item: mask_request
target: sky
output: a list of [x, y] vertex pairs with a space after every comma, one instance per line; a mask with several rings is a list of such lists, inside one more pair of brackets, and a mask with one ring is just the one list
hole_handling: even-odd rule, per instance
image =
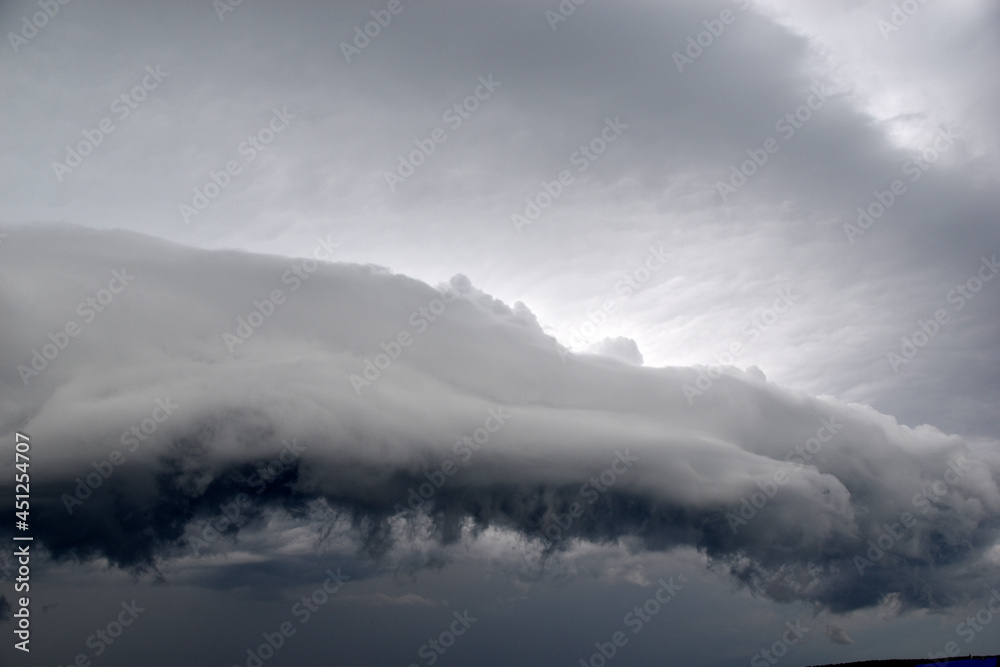
[[552, 665], [807, 665], [876, 658], [1000, 652], [992, 617], [1000, 612], [1000, 248], [998, 229], [1000, 7], [986, 0], [641, 2], [234, 2], [34, 2], [0, 2], [0, 85], [5, 93], [0, 148], [0, 432], [4, 516], [0, 538], [13, 545], [17, 433], [30, 436], [30, 654], [14, 647], [19, 597], [14, 549], [0, 550], [0, 663], [16, 665]]

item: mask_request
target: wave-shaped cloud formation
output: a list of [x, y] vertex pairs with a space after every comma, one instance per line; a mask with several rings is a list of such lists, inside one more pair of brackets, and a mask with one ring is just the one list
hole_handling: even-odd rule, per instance
[[[571, 540], [608, 543], [624, 538], [651, 551], [693, 546], [740, 581], [777, 600], [810, 600], [842, 612], [893, 597], [906, 606], [941, 607], [972, 599], [998, 581], [997, 545], [1000, 541], [1000, 455], [995, 441], [967, 441], [927, 426], [908, 428], [867, 407], [806, 396], [736, 369], [648, 368], [602, 356], [566, 354], [521, 303], [511, 308], [457, 277], [438, 289], [378, 267], [192, 249], [130, 233], [96, 231], [66, 226], [12, 227], [0, 250], [1, 437], [12, 443], [16, 429], [32, 437], [32, 513], [36, 538], [56, 558], [105, 558], [122, 567], [141, 568], [175, 556], [190, 547], [190, 525], [222, 507], [249, 515], [272, 510], [304, 518], [311, 503], [324, 502], [351, 521], [374, 557], [406, 534], [391, 528], [400, 521], [431, 521], [440, 544], [459, 540], [465, 526], [502, 528], [523, 537], [522, 546], [557, 553]], [[332, 243], [319, 238], [314, 256], [330, 258]], [[236, 518], [223, 531], [239, 531]]]

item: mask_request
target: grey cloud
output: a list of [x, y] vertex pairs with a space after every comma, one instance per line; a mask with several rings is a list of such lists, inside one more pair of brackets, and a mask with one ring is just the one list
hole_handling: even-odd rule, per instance
[[[565, 357], [524, 305], [508, 307], [459, 277], [438, 289], [377, 267], [323, 263], [294, 292], [286, 278], [294, 260], [232, 252], [193, 250], [131, 233], [90, 231], [63, 225], [8, 228], [0, 305], [6, 313], [0, 343], [10, 353], [0, 373], [0, 432], [27, 431], [38, 444], [33, 465], [33, 503], [41, 543], [58, 559], [107, 558], [122, 568], [149, 569], [162, 560], [190, 556], [199, 526], [228, 512], [239, 516], [220, 528], [213, 549], [279, 514], [305, 521], [321, 506], [354, 530], [362, 559], [376, 564], [392, 550], [406, 550], [417, 522], [429, 521], [431, 539], [444, 545], [460, 542], [469, 521], [477, 532], [493, 526], [520, 536], [523, 549], [548, 559], [566, 548], [571, 538], [604, 544], [631, 537], [648, 550], [694, 546], [737, 581], [778, 601], [809, 600], [839, 612], [867, 606], [897, 592], [904, 607], [942, 608], [973, 598], [998, 572], [987, 554], [1000, 536], [1000, 465], [994, 441], [968, 441], [927, 426], [910, 429], [867, 407], [811, 398], [731, 368], [634, 367], [586, 355]], [[18, 370], [71, 319], [82, 329], [26, 387]], [[106, 285], [113, 269], [136, 276], [89, 324], [76, 315], [77, 304]], [[127, 460], [68, 515], [65, 498], [116, 447]], [[178, 406], [134, 452], [125, 453], [123, 436], [167, 397]], [[285, 460], [259, 495], [250, 481], [293, 440], [301, 452]], [[411, 490], [438, 486], [416, 512], [404, 511]], [[241, 317], [253, 333], [234, 347], [223, 336], [237, 332]], [[686, 387], [704, 391], [692, 404], [685, 398]]]
[[614, 338], [606, 338], [592, 345], [588, 349], [590, 352], [616, 358], [631, 364], [638, 365], [643, 365], [643, 357], [635, 341], [625, 337], [618, 337]]
[[854, 642], [841, 627], [831, 623], [828, 623], [826, 627], [826, 634], [831, 641], [838, 644], [847, 645], [853, 644]]

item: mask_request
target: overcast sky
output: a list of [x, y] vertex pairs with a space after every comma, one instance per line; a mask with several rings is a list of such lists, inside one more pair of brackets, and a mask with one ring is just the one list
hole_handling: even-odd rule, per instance
[[[625, 633], [608, 664], [750, 665], [778, 645], [785, 666], [940, 653], [953, 640], [963, 654], [1000, 652], [995, 626], [961, 626], [1000, 590], [1000, 431], [1000, 162], [1000, 7], [986, 0], [890, 1], [552, 2], [69, 2], [0, 2], [0, 79], [5, 101], [0, 150], [0, 437], [13, 445], [16, 430], [32, 436], [32, 654], [0, 644], [4, 664], [70, 664], [81, 653], [95, 664], [240, 665], [286, 620], [297, 630], [263, 664], [600, 664], [600, 648]], [[144, 610], [113, 644], [87, 639], [133, 601]], [[0, 626], [12, 627], [17, 597], [0, 555]], [[336, 592], [305, 621], [291, 610], [325, 583]], [[627, 613], [652, 598], [658, 611], [636, 629]], [[455, 630], [454, 644], [437, 652], [425, 643]], [[218, 536], [209, 529], [226, 512], [239, 514]], [[85, 481], [111, 464], [97, 489]]]

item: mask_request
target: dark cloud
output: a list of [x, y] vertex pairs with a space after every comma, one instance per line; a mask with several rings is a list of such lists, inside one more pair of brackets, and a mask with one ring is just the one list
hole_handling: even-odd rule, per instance
[[[415, 548], [419, 533], [445, 547], [491, 528], [507, 532], [536, 565], [572, 546], [574, 539], [602, 545], [633, 537], [641, 549], [697, 548], [737, 581], [777, 601], [812, 600], [839, 612], [870, 606], [895, 593], [904, 607], [944, 608], [974, 598], [997, 574], [994, 556], [1000, 528], [1000, 465], [994, 443], [968, 441], [927, 426], [912, 430], [873, 410], [785, 390], [733, 369], [641, 368], [592, 356], [564, 356], [523, 305], [511, 308], [477, 290], [461, 277], [438, 289], [375, 267], [321, 263], [297, 292], [280, 281], [293, 260], [184, 248], [137, 235], [60, 226], [9, 228], [10, 259], [3, 267], [3, 309], [16, 315], [0, 331], [3, 348], [13, 351], [1, 373], [4, 434], [19, 428], [49, 448], [35, 447], [33, 505], [41, 543], [57, 560], [107, 558], [120, 567], [144, 570], [166, 560], [225, 549], [280, 516], [309, 525], [322, 513], [356, 538], [359, 555], [372, 562]], [[26, 386], [18, 370], [71, 319], [82, 329]], [[114, 269], [135, 277], [88, 323], [73, 306], [103, 289]], [[78, 504], [69, 500], [88, 476], [101, 485]], [[135, 425], [145, 437], [132, 453], [124, 446]], [[231, 344], [241, 319], [251, 324], [245, 342]], [[411, 564], [425, 568], [441, 561], [411, 552]], [[113, 448], [126, 461], [107, 464]]]
[[[782, 603], [845, 612], [857, 650], [885, 649], [905, 632], [908, 648], [951, 633], [938, 614], [903, 614], [884, 630], [864, 608], [947, 611], [956, 621], [997, 581], [1000, 282], [990, 279], [959, 309], [947, 297], [1000, 252], [996, 62], [999, 9], [986, 2], [926, 3], [896, 32], [879, 32], [892, 7], [863, 0], [584, 3], [552, 29], [557, 2], [410, 2], [347, 62], [343, 48], [385, 3], [243, 2], [219, 16], [220, 3], [68, 3], [20, 47], [9, 40], [42, 5], [22, 0], [0, 4], [0, 83], [10, 90], [0, 151], [0, 438], [26, 428], [33, 434], [32, 507], [40, 552], [31, 562], [36, 602], [62, 605], [36, 617], [40, 660], [63, 665], [85, 639], [96, 599], [118, 606], [116, 581], [146, 571], [135, 587], [177, 610], [170, 591], [183, 589], [194, 612], [239, 632], [331, 564], [354, 577], [336, 622], [355, 638], [343, 663], [410, 663], [375, 631], [383, 621], [407, 637], [461, 594], [475, 607], [504, 608], [492, 595], [531, 600], [515, 625], [477, 626], [478, 654], [506, 664], [553, 664], [606, 631], [592, 605], [629, 608], [650, 567], [690, 561], [687, 575], [718, 588], [709, 601], [692, 592], [659, 642], [689, 641], [675, 662], [709, 664], [701, 646], [717, 646], [716, 665], [740, 664], [784, 623]], [[52, 166], [108, 116], [116, 126], [71, 174], [57, 174]], [[907, 190], [851, 244], [844, 228], [900, 178]], [[397, 188], [385, 178], [438, 128], [448, 135]], [[949, 320], [900, 368], [889, 361], [943, 307]], [[125, 118], [112, 108], [151, 68], [168, 73]], [[239, 147], [277, 112], [290, 121], [251, 161]], [[173, 657], [170, 638], [196, 632], [164, 621], [137, 643]], [[788, 662], [832, 663], [843, 647], [807, 639]], [[304, 640], [272, 663], [307, 664], [330, 651]], [[178, 208], [214, 182], [221, 191], [187, 223]], [[640, 459], [598, 493], [601, 475], [625, 451]], [[657, 662], [647, 633], [617, 661]], [[558, 618], [559, 640], [508, 642]], [[233, 660], [214, 635], [200, 641], [206, 664]], [[531, 224], [517, 231], [510, 216], [552, 198]], [[75, 226], [18, 226], [37, 219], [140, 232], [88, 232]], [[754, 173], [723, 198], [718, 186], [742, 166]], [[121, 642], [107, 664], [147, 662]], [[581, 167], [580, 152], [591, 142], [607, 150]], [[780, 138], [780, 149], [756, 167], [768, 137]], [[468, 102], [475, 108], [457, 126], [448, 111]], [[299, 259], [319, 251], [326, 262], [313, 271]], [[623, 130], [612, 142], [598, 137], [608, 124]], [[13, 578], [0, 553], [0, 584]], [[258, 596], [259, 617], [243, 603]]]

